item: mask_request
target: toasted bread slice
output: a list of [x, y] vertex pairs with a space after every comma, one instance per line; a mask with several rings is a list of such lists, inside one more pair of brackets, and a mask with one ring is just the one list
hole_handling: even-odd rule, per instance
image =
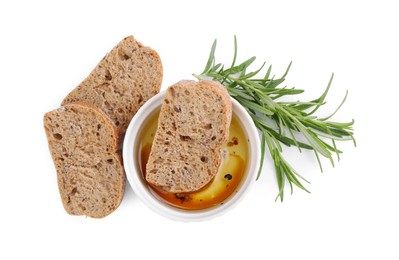
[[64, 105], [78, 101], [81, 101], [92, 104], [101, 109], [115, 124], [120, 134], [125, 132], [131, 119], [141, 106], [150, 98], [160, 91], [163, 74], [163, 70], [161, 60], [158, 54], [152, 49], [148, 47], [144, 47], [141, 43], [135, 40], [133, 35], [125, 38], [114, 47], [99, 63], [85, 80], [66, 96], [62, 103]]
[[155, 135], [146, 169], [146, 181], [169, 192], [192, 192], [200, 189], [210, 182], [217, 172], [221, 162], [221, 148], [228, 138], [232, 112], [232, 105], [230, 97], [225, 88], [218, 83], [210, 81], [181, 81], [167, 89], [159, 116], [158, 127]]
[[44, 114], [44, 125], [50, 150], [57, 172], [58, 185], [63, 205], [66, 211], [72, 215], [84, 215], [95, 218], [101, 218], [110, 214], [119, 206], [124, 194], [126, 178], [120, 156], [118, 152], [119, 136], [116, 128], [108, 117], [100, 110], [92, 105], [80, 103], [73, 103]]

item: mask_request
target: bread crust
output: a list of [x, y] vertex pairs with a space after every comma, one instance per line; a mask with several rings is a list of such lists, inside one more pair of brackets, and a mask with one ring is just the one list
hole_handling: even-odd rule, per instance
[[114, 123], [121, 135], [125, 132], [133, 116], [145, 102], [160, 91], [163, 75], [163, 69], [161, 60], [157, 52], [149, 47], [145, 47], [132, 36], [128, 36], [119, 42], [97, 65], [84, 81], [68, 94], [62, 102], [61, 105], [82, 101], [86, 103], [92, 104], [101, 109]]
[[199, 82], [184, 80], [171, 86], [167, 89], [161, 109], [158, 124], [146, 169], [146, 179], [150, 184], [160, 187], [166, 191], [175, 193], [184, 192], [191, 192], [201, 189], [213, 179], [217, 172], [221, 163], [221, 148], [228, 138], [232, 112], [232, 105], [230, 97], [225, 88], [218, 83], [211, 81], [203, 81]]
[[214, 81], [208, 80], [204, 80], [199, 82], [199, 86], [205, 88], [209, 88], [217, 92], [217, 95], [221, 95], [220, 96], [223, 100], [223, 102], [226, 106], [226, 114], [227, 118], [226, 119], [224, 128], [228, 130], [224, 134], [225, 141], [229, 137], [229, 133], [228, 129], [229, 129], [231, 121], [232, 115], [232, 105], [231, 98], [226, 89], [220, 84]]
[[80, 102], [66, 105], [58, 109], [49, 112], [44, 115], [44, 126], [50, 150], [57, 173], [57, 182], [62, 202], [66, 212], [72, 215], [85, 215], [94, 218], [102, 218], [113, 212], [121, 203], [125, 189], [126, 179], [119, 149], [119, 136], [113, 123], [101, 110], [90, 104]]
[[[123, 39], [108, 53], [104, 57], [87, 77], [73, 90], [67, 95], [61, 103], [62, 107], [44, 115], [44, 126], [52, 158], [57, 171], [58, 184], [62, 202], [66, 211], [73, 215], [84, 215], [95, 218], [101, 218], [113, 212], [120, 205], [125, 189], [126, 181], [120, 148], [120, 140], [132, 118], [141, 106], [149, 99], [160, 91], [163, 75], [162, 62], [157, 52], [139, 42], [132, 35]], [[95, 128], [85, 125], [85, 121], [92, 121], [99, 120], [97, 124], [97, 133]], [[75, 118], [69, 114], [74, 109], [83, 113], [90, 111], [84, 116], [78, 114]], [[103, 140], [97, 140], [94, 135], [105, 130]], [[91, 141], [81, 144], [85, 138]], [[86, 132], [85, 128], [91, 128], [91, 132]], [[80, 117], [78, 122], [73, 121]], [[68, 130], [75, 131], [69, 134]], [[103, 200], [103, 204], [98, 202]], [[93, 148], [93, 144], [97, 145]]]

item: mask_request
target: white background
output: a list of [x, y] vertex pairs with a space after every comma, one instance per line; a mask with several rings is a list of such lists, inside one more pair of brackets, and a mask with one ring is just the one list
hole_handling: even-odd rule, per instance
[[[393, 1], [230, 1], [116, 1], [65, 1], [61, 4], [54, 1], [1, 1], [0, 6], [0, 106], [1, 119], [0, 138], [0, 259], [148, 259], [335, 259], [399, 259], [397, 247], [399, 234], [397, 149], [398, 83], [398, 10]], [[348, 89], [349, 95], [346, 103], [334, 119], [338, 121], [355, 120], [356, 149], [351, 142], [338, 144], [344, 153], [334, 168], [324, 159], [324, 172], [320, 173], [312, 153], [286, 149], [284, 155], [310, 182], [310, 195], [296, 188], [292, 197], [287, 189], [284, 203], [274, 201], [277, 189], [271, 158], [267, 157], [262, 175], [238, 206], [227, 214], [213, 220], [199, 223], [181, 223], [166, 219], [152, 212], [142, 203], [128, 186], [123, 202], [113, 214], [101, 220], [69, 216], [62, 207], [56, 183], [56, 175], [47, 146], [42, 120], [44, 113], [57, 107], [65, 95], [85, 78], [98, 62], [119, 40], [130, 34], [159, 53], [164, 65], [163, 89], [182, 79], [192, 79], [191, 73], [201, 73], [214, 38], [218, 39], [217, 59], [226, 63], [231, 63], [234, 33], [238, 36], [239, 52], [238, 59], [242, 61], [253, 55], [257, 56], [257, 66], [264, 60], [273, 65], [273, 73], [279, 76], [292, 59], [293, 65], [287, 79], [287, 85], [305, 89], [304, 99], [314, 98], [323, 91], [333, 71], [335, 78], [325, 106], [318, 115], [325, 116], [337, 106]]]

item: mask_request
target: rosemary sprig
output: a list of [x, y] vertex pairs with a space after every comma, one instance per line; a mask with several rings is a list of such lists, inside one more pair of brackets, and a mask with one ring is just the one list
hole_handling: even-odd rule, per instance
[[[334, 74], [333, 73], [325, 90], [319, 98], [309, 101], [299, 101], [295, 102], [281, 101], [281, 97], [303, 93], [304, 90], [279, 86], [284, 82], [291, 66], [291, 62], [282, 77], [276, 79], [271, 76], [271, 64], [267, 70], [264, 77], [256, 77], [264, 67], [265, 63], [257, 70], [247, 73], [247, 70], [256, 58], [252, 57], [236, 66], [237, 50], [237, 40], [234, 36], [234, 54], [233, 61], [230, 67], [226, 69], [224, 65], [215, 62], [216, 39], [213, 43], [209, 57], [204, 70], [200, 75], [193, 74], [198, 80], [209, 79], [219, 82], [226, 87], [230, 95], [238, 101], [248, 112], [262, 136], [261, 145], [261, 161], [257, 176], [257, 180], [261, 173], [264, 161], [264, 154], [267, 147], [273, 160], [279, 192], [276, 199], [284, 200], [284, 187], [287, 180], [292, 194], [294, 185], [305, 191], [310, 192], [302, 185], [301, 181], [309, 182], [300, 175], [283, 157], [281, 143], [287, 146], [295, 145], [300, 152], [304, 149], [313, 150], [321, 171], [323, 171], [319, 155], [329, 159], [334, 167], [333, 153], [337, 155], [337, 160], [342, 152], [337, 148], [336, 141], [352, 140], [356, 146], [352, 128], [354, 121], [343, 123], [328, 121], [339, 109], [346, 100], [347, 92], [338, 108], [329, 116], [324, 118], [319, 118], [313, 114], [325, 103], [325, 99], [331, 86]], [[300, 135], [304, 141], [298, 141]]]

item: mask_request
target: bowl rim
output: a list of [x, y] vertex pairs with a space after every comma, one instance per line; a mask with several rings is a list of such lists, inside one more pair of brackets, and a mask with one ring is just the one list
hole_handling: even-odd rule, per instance
[[166, 89], [151, 98], [140, 108], [131, 121], [126, 131], [123, 143], [123, 156], [124, 166], [128, 182], [135, 193], [144, 204], [152, 210], [161, 215], [170, 219], [186, 222], [191, 221], [201, 221], [210, 219], [223, 214], [235, 207], [239, 201], [243, 198], [248, 189], [254, 181], [259, 166], [261, 153], [260, 148], [259, 134], [251, 118], [247, 112], [235, 99], [231, 98], [233, 108], [232, 110], [236, 117], [240, 121], [249, 143], [250, 161], [243, 181], [240, 185], [235, 194], [229, 197], [223, 204], [201, 210], [185, 210], [174, 207], [160, 200], [151, 190], [141, 176], [141, 172], [136, 153], [137, 138], [140, 131], [148, 116], [161, 106]]

